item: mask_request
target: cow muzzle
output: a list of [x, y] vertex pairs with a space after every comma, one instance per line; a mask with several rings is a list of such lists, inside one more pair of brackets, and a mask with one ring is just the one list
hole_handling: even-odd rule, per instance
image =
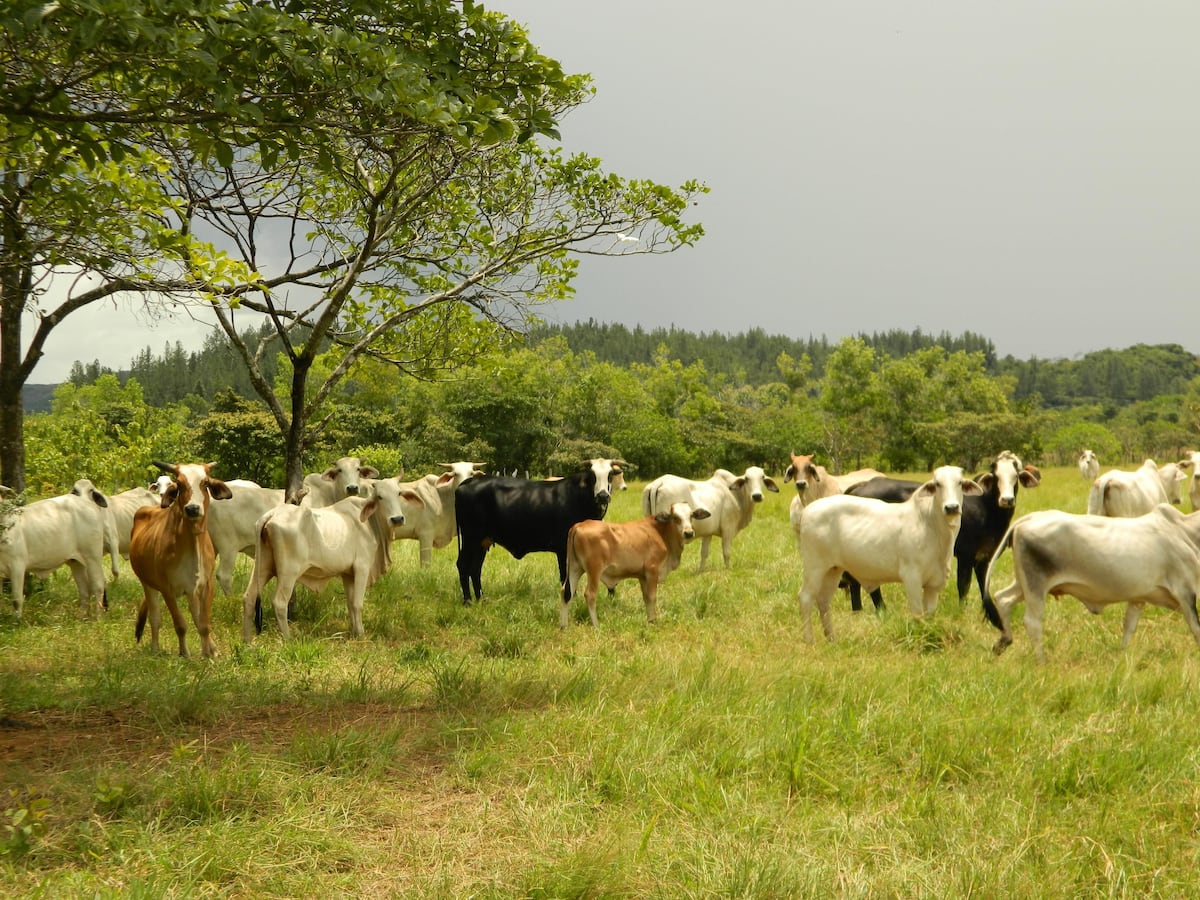
[[695, 535], [694, 530], [689, 529], [682, 532], [683, 541], [688, 542], [694, 539]]
[[1006, 509], [1010, 509], [1015, 507], [1015, 497], [1007, 496], [1003, 496], [998, 499], [998, 507]]
[[203, 514], [203, 509], [200, 504], [192, 503], [184, 507], [184, 513], [189, 518], [198, 518]]
[[404, 525], [406, 520], [404, 515], [399, 514], [389, 517], [389, 523], [394, 527], [398, 527]]
[[961, 508], [959, 504], [955, 503], [950, 503], [943, 505], [944, 513], [948, 516], [955, 516], [961, 514]]
[[760, 493], [756, 493], [751, 495], [752, 502], [758, 503], [762, 502], [764, 498], [764, 495]]
[[358, 496], [359, 492], [359, 485], [346, 485], [346, 491], [347, 495], [352, 496]]

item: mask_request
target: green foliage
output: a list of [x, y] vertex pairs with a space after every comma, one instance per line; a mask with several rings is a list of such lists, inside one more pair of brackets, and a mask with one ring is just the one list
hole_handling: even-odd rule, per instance
[[268, 486], [283, 484], [283, 456], [280, 445], [278, 428], [273, 418], [259, 406], [229, 391], [217, 395], [213, 403], [212, 412], [198, 422], [193, 438], [197, 458], [216, 463], [214, 472], [224, 479], [243, 478]]
[[46, 818], [50, 805], [50, 800], [28, 791], [10, 788], [7, 808], [0, 815], [0, 858], [20, 859], [29, 854], [46, 830]]

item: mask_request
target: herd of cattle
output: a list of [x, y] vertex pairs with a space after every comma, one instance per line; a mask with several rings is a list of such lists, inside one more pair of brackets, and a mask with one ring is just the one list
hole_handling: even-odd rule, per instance
[[[593, 459], [570, 476], [539, 480], [485, 474], [478, 462], [441, 463], [445, 471], [412, 481], [385, 477], [355, 457], [343, 457], [327, 470], [306, 476], [300, 505], [284, 503], [284, 491], [212, 476], [212, 464], [154, 464], [165, 473], [149, 485], [107, 496], [84, 478], [68, 494], [11, 508], [0, 522], [0, 578], [10, 579], [17, 618], [22, 614], [26, 573], [43, 577], [64, 564], [70, 568], [84, 613], [107, 603], [103, 555], [117, 577], [117, 556], [126, 557], [144, 589], [135, 627], [139, 642], [148, 620], [153, 650], [158, 650], [162, 599], [170, 612], [181, 655], [187, 656], [186, 623], [178, 602], [185, 597], [205, 658], [215, 655], [210, 623], [215, 581], [230, 596], [235, 559], [242, 553], [255, 560], [243, 598], [243, 639], [249, 643], [262, 628], [261, 594], [274, 578], [272, 602], [280, 634], [288, 638], [288, 605], [297, 583], [318, 591], [333, 578], [342, 579], [352, 635], [361, 636], [364, 593], [390, 566], [393, 540], [416, 539], [422, 567], [430, 566], [433, 550], [458, 540], [457, 567], [464, 604], [482, 598], [482, 566], [490, 546], [501, 545], [518, 559], [534, 551], [557, 555], [562, 626], [569, 624], [568, 605], [585, 573], [588, 614], [596, 626], [596, 595], [601, 582], [612, 591], [619, 580], [638, 579], [648, 620], [656, 620], [658, 586], [680, 563], [685, 544], [699, 537], [701, 572], [715, 537], [729, 566], [734, 537], [752, 521], [755, 505], [780, 488], [758, 465], [739, 475], [720, 468], [705, 482], [663, 474], [643, 488], [641, 520], [617, 523], [603, 521], [614, 491], [625, 489], [622, 459]], [[834, 476], [807, 455], [793, 454], [782, 480], [796, 484], [788, 513], [804, 567], [799, 603], [805, 638], [811, 642], [814, 606], [827, 637], [832, 638], [831, 600], [839, 586], [849, 589], [852, 608], [859, 611], [864, 588], [882, 609], [881, 584], [900, 583], [914, 617], [931, 614], [955, 559], [959, 600], [966, 598], [974, 574], [988, 619], [1000, 632], [995, 653], [1012, 644], [1011, 610], [1023, 602], [1025, 625], [1035, 652], [1042, 655], [1042, 615], [1046, 596], [1075, 595], [1094, 613], [1113, 603], [1127, 603], [1122, 645], [1129, 642], [1145, 603], [1180, 610], [1200, 645], [1196, 600], [1200, 582], [1200, 513], [1179, 513], [1185, 481], [1194, 510], [1200, 507], [1200, 452], [1161, 467], [1149, 459], [1133, 473], [1114, 469], [1101, 476], [1095, 453], [1085, 449], [1079, 459], [1080, 474], [1090, 482], [1086, 515], [1041, 510], [1013, 521], [1018, 490], [1038, 487], [1040, 472], [1005, 450], [974, 480], [956, 466], [940, 466], [925, 483], [893, 479], [871, 468]], [[995, 562], [1011, 549], [1014, 581], [993, 595], [990, 584]]]

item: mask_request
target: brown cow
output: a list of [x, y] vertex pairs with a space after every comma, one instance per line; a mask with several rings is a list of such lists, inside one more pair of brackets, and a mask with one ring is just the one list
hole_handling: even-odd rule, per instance
[[188, 598], [191, 616], [201, 639], [202, 654], [206, 659], [215, 656], [215, 646], [211, 638], [211, 610], [214, 590], [213, 579], [215, 551], [206, 527], [209, 499], [228, 500], [233, 494], [225, 483], [209, 475], [212, 463], [171, 465], [155, 461], [156, 466], [171, 474], [175, 480], [163, 494], [160, 507], [142, 507], [135, 514], [130, 543], [130, 563], [143, 586], [144, 598], [138, 613], [135, 637], [140, 642], [148, 616], [151, 627], [151, 647], [157, 651], [161, 612], [158, 602], [160, 595], [169, 609], [178, 638], [180, 655], [187, 657], [186, 624], [175, 599], [182, 594]]
[[598, 626], [595, 604], [596, 593], [601, 582], [611, 589], [622, 579], [636, 578], [640, 583], [648, 620], [653, 623], [657, 617], [656, 598], [658, 585], [679, 565], [684, 545], [695, 537], [691, 520], [707, 518], [710, 514], [707, 510], [692, 510], [688, 503], [676, 502], [668, 512], [625, 523], [610, 523], [597, 520], [584, 520], [571, 527], [567, 540], [567, 575], [563, 587], [560, 627], [567, 627], [569, 598], [577, 589], [579, 580], [586, 571], [589, 583], [585, 594], [592, 626]]

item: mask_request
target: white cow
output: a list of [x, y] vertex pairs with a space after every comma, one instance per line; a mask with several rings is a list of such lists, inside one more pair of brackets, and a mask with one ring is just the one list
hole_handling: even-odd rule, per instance
[[902, 504], [842, 494], [827, 497], [808, 505], [801, 520], [800, 545], [804, 576], [799, 598], [806, 640], [812, 641], [812, 608], [817, 606], [826, 638], [833, 639], [830, 603], [844, 572], [849, 571], [868, 592], [885, 583], [901, 582], [906, 589], [911, 614], [919, 617], [935, 611], [939, 593], [948, 580], [954, 544], [961, 524], [963, 496], [983, 494], [979, 484], [964, 477], [961, 467], [942, 466]]
[[224, 595], [229, 596], [233, 594], [232, 578], [238, 553], [254, 558], [257, 537], [256, 524], [264, 514], [285, 502], [285, 492], [281, 489], [271, 489], [259, 487], [238, 486], [236, 481], [224, 482], [233, 495], [227, 500], [211, 505], [208, 514], [208, 530], [217, 559], [216, 576]]
[[1111, 469], [1095, 480], [1088, 493], [1087, 514], [1115, 517], [1133, 517], [1144, 515], [1160, 503], [1177, 503], [1181, 502], [1180, 485], [1187, 477], [1174, 462], [1159, 468], [1153, 459], [1146, 459], [1140, 468], [1132, 472]]
[[1001, 654], [1013, 641], [1010, 624], [1012, 609], [1017, 603], [1025, 602], [1025, 627], [1038, 657], [1042, 658], [1042, 621], [1046, 596], [1074, 595], [1094, 614], [1112, 604], [1126, 602], [1122, 648], [1129, 643], [1145, 603], [1180, 610], [1199, 645], [1200, 629], [1196, 607], [1197, 592], [1200, 587], [1200, 515], [1185, 516], [1168, 504], [1160, 504], [1147, 514], [1132, 518], [1112, 518], [1070, 514], [1055, 510], [1030, 513], [1014, 522], [992, 559], [985, 583], [990, 594], [990, 581], [997, 562], [1007, 547], [1012, 547], [1014, 582], [993, 597], [1001, 622], [1001, 636], [992, 648]]
[[147, 487], [139, 486], [108, 497], [110, 512], [113, 518], [118, 544], [118, 553], [127, 560], [129, 555], [129, 546], [134, 516], [137, 510], [145, 506], [156, 506], [161, 504], [162, 496], [172, 482], [171, 476], [161, 475]]
[[1094, 481], [1099, 475], [1100, 464], [1096, 454], [1090, 449], [1084, 449], [1081, 453], [1078, 459], [1078, 466], [1081, 476], [1090, 483]]
[[272, 601], [281, 637], [289, 638], [287, 616], [289, 601], [297, 582], [319, 592], [334, 576], [342, 578], [352, 635], [363, 635], [362, 612], [366, 589], [389, 569], [390, 547], [394, 529], [404, 524], [401, 500], [419, 508], [423, 502], [415, 493], [400, 489], [395, 478], [379, 481], [363, 481], [360, 496], [349, 496], [330, 506], [318, 508], [283, 504], [262, 515], [255, 527], [258, 534], [253, 570], [243, 598], [243, 638], [247, 643], [253, 640], [256, 602], [269, 579], [276, 578], [276, 589]]
[[402, 483], [400, 487], [413, 491], [422, 499], [423, 507], [405, 511], [406, 520], [404, 525], [394, 530], [396, 539], [416, 539], [419, 543], [419, 557], [421, 567], [429, 567], [432, 559], [432, 549], [446, 547], [456, 535], [456, 522], [454, 500], [454, 493], [458, 486], [468, 479], [483, 475], [482, 463], [460, 461], [437, 464], [449, 470], [439, 475], [431, 474], [415, 481]]
[[27, 572], [43, 579], [64, 564], [68, 566], [76, 583], [81, 610], [87, 615], [98, 600], [107, 608], [103, 557], [106, 547], [117, 547], [117, 541], [112, 518], [108, 512], [108, 498], [86, 478], [76, 482], [70, 493], [34, 502], [10, 511], [0, 523], [0, 578], [10, 579], [16, 616], [21, 619], [24, 600], [24, 580]]
[[358, 496], [361, 479], [376, 479], [381, 476], [376, 468], [364, 465], [358, 457], [342, 457], [323, 472], [306, 475], [303, 484], [301, 505], [316, 508], [328, 506], [348, 496]]
[[764, 491], [779, 492], [776, 483], [759, 466], [749, 466], [741, 477], [725, 469], [717, 469], [708, 481], [699, 482], [672, 475], [663, 475], [651, 482], [643, 489], [642, 510], [645, 516], [669, 515], [674, 503], [688, 503], [693, 510], [709, 513], [705, 518], [696, 517], [694, 523], [695, 535], [701, 540], [700, 571], [704, 571], [713, 537], [720, 536], [725, 567], [729, 567], [733, 540], [737, 534], [751, 523], [755, 505], [764, 499]]
[[1192, 512], [1200, 511], [1200, 452], [1189, 450], [1186, 452], [1186, 459], [1180, 461], [1178, 465], [1187, 474], [1188, 494]]

